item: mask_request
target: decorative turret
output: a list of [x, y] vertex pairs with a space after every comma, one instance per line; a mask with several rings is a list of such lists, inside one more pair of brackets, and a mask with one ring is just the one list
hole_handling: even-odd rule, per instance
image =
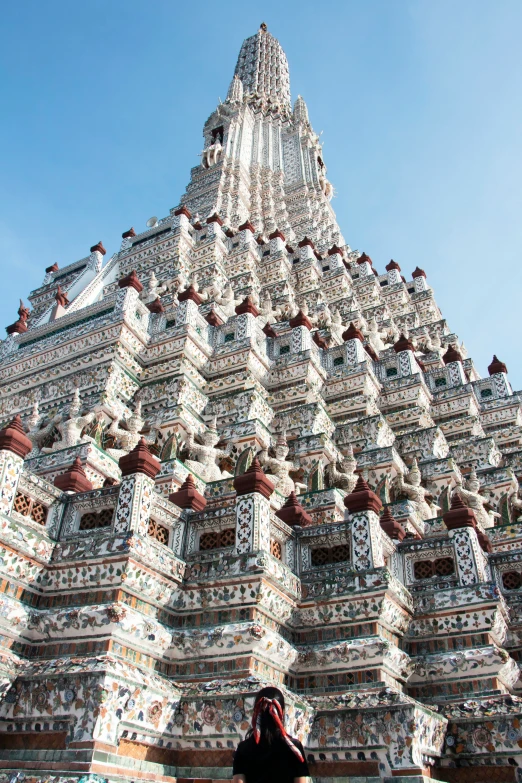
[[299, 526], [301, 527], [305, 527], [313, 524], [313, 519], [303, 508], [299, 502], [294, 491], [292, 491], [283, 506], [276, 512], [276, 516], [291, 527]]
[[345, 342], [355, 339], [359, 340], [362, 344], [364, 341], [364, 337], [362, 333], [359, 328], [355, 326], [353, 322], [350, 322], [349, 327], [343, 332], [342, 337]]
[[294, 104], [293, 114], [294, 120], [296, 124], [300, 123], [305, 125], [309, 124], [309, 119], [307, 106], [303, 98], [299, 94]]
[[154, 457], [150, 451], [144, 438], [142, 437], [134, 449], [124, 456], [119, 459], [119, 464], [121, 471], [123, 477], [133, 475], [139, 473], [154, 479], [160, 469], [160, 463], [158, 459]]
[[374, 273], [373, 272], [372, 260], [364, 251], [358, 259], [357, 258], [357, 262], [359, 269], [359, 273], [361, 277], [368, 276]]
[[67, 471], [55, 477], [54, 481], [54, 485], [65, 492], [72, 493], [85, 492], [93, 489], [93, 485], [88, 479], [82, 464], [80, 457], [76, 457], [73, 463]]
[[185, 481], [179, 490], [169, 495], [169, 500], [182, 509], [189, 509], [196, 512], [202, 511], [206, 507], [207, 502], [203, 495], [198, 491], [192, 475], [189, 473]]
[[103, 257], [107, 252], [103, 245], [102, 241], [100, 241], [90, 248], [90, 252], [92, 253], [96, 252], [101, 254]]
[[121, 278], [118, 282], [118, 286], [121, 288], [134, 288], [140, 294], [143, 290], [143, 284], [141, 283], [135, 270], [132, 270], [129, 274]]
[[454, 493], [452, 499], [450, 510], [443, 515], [443, 519], [447, 529], [452, 530], [467, 527], [477, 528], [477, 524], [475, 514], [472, 509], [466, 506], [458, 493]]
[[249, 468], [242, 474], [234, 477], [234, 488], [238, 495], [244, 495], [252, 493], [259, 493], [264, 497], [269, 499], [274, 490], [274, 484], [268, 478], [264, 472], [256, 455], [253, 460]]
[[395, 352], [399, 353], [403, 351], [409, 351], [414, 352], [414, 348], [413, 344], [409, 338], [404, 335], [404, 333], [401, 333], [399, 339], [393, 346]]
[[401, 282], [401, 269], [398, 263], [392, 259], [385, 267], [387, 274], [388, 285], [393, 285], [397, 284]]
[[380, 525], [383, 530], [391, 539], [401, 541], [403, 540], [406, 534], [401, 524], [394, 519], [388, 506], [386, 506], [380, 518]]
[[6, 327], [6, 331], [8, 335], [19, 333], [20, 334], [26, 332], [28, 329], [27, 324], [27, 320], [31, 311], [26, 307], [25, 307], [23, 302], [20, 298], [20, 306], [18, 310], [19, 319], [10, 326]]
[[237, 74], [235, 74], [230, 84], [229, 89], [227, 95], [227, 102], [234, 103], [240, 103], [243, 101], [243, 97], [244, 93], [243, 84], [241, 80]]
[[488, 372], [490, 376], [495, 374], [502, 373], [507, 374], [508, 370], [506, 364], [498, 359], [496, 355], [494, 355], [491, 363], [488, 367]]
[[414, 282], [415, 290], [416, 293], [424, 291], [427, 289], [426, 277], [426, 273], [421, 269], [417, 266], [412, 274], [412, 278]]
[[289, 70], [286, 56], [279, 42], [268, 32], [266, 24], [262, 23], [257, 33], [244, 41], [240, 51], [235, 71], [235, 75], [241, 80], [245, 94], [259, 97], [264, 100], [270, 100], [276, 104], [281, 104], [290, 112], [290, 93]]
[[344, 497], [344, 503], [346, 507], [352, 513], [370, 510], [378, 514], [382, 507], [382, 503], [380, 499], [371, 489], [363, 477], [359, 476], [357, 483], [352, 493]]
[[461, 355], [454, 345], [449, 345], [447, 349], [442, 358], [445, 364], [453, 363], [454, 362], [458, 362], [462, 363], [463, 360]]
[[20, 415], [16, 415], [10, 423], [0, 431], [0, 451], [6, 450], [11, 452], [24, 459], [34, 447], [24, 431]]

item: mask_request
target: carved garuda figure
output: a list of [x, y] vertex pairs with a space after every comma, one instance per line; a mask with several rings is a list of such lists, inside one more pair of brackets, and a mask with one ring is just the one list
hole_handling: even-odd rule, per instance
[[457, 492], [464, 504], [474, 511], [478, 522], [485, 528], [489, 528], [495, 525], [495, 518], [501, 516], [496, 512], [494, 512], [487, 498], [483, 496], [479, 493], [481, 484], [474, 469], [471, 472], [464, 486], [461, 476], [456, 479], [456, 485], [452, 491], [452, 495]]
[[268, 453], [268, 445], [259, 453], [259, 459], [262, 466], [267, 468], [266, 474], [279, 492], [286, 497], [293, 491], [299, 495], [300, 491], [307, 492], [307, 486], [299, 481], [295, 481], [289, 475], [291, 471], [297, 471], [300, 466], [292, 461], [286, 459], [289, 451], [289, 447], [284, 433], [279, 433], [274, 449], [275, 456], [271, 457]]
[[331, 462], [326, 468], [325, 471], [329, 486], [339, 488], [345, 490], [348, 494], [352, 492], [357, 482], [358, 477], [355, 471], [357, 463], [353, 455], [353, 448], [350, 443], [345, 454], [341, 457], [341, 471], [337, 471], [336, 461]]
[[184, 464], [192, 470], [201, 478], [206, 482], [217, 481], [232, 475], [226, 471], [222, 471], [217, 462], [220, 459], [226, 458], [229, 454], [228, 450], [215, 448], [220, 438], [216, 424], [216, 417], [214, 416], [207, 430], [200, 436], [203, 443], [201, 444], [195, 442], [193, 433], [191, 430], [186, 441], [186, 446], [189, 452], [195, 454], [196, 460], [186, 459]]
[[119, 444], [119, 448], [107, 448], [107, 453], [117, 460], [134, 449], [142, 436], [149, 445], [155, 444], [157, 431], [155, 427], [152, 428], [152, 434], [142, 435], [141, 431], [145, 425], [145, 422], [141, 415], [142, 404], [140, 400], [136, 404], [135, 411], [125, 420], [126, 428], [119, 427], [120, 417], [114, 412], [114, 418], [106, 434], [114, 436]]
[[59, 433], [59, 439], [54, 442], [51, 447], [43, 447], [41, 452], [45, 453], [75, 446], [82, 443], [93, 442], [93, 439], [88, 435], [82, 435], [84, 428], [88, 425], [96, 418], [100, 418], [102, 414], [100, 411], [92, 411], [84, 415], [79, 415], [81, 410], [80, 393], [76, 387], [73, 399], [69, 406], [67, 414], [64, 416], [58, 415], [53, 419], [53, 423]]
[[433, 501], [431, 493], [421, 485], [422, 475], [415, 458], [407, 475], [406, 481], [401, 473], [396, 478], [394, 484], [395, 492], [399, 495], [404, 496], [415, 504], [418, 515], [422, 520], [430, 519], [438, 515], [440, 508]]

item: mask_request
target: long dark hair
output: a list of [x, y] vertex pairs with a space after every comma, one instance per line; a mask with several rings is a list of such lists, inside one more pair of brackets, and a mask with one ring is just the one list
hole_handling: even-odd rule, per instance
[[[260, 717], [260, 730], [261, 728], [260, 742], [264, 744], [270, 745], [275, 741], [283, 738], [280, 729], [269, 712], [265, 710], [259, 713]], [[269, 686], [261, 689], [256, 696], [254, 706], [254, 715], [256, 715], [256, 707], [263, 697], [270, 700], [276, 700], [282, 708], [283, 716], [285, 709], [285, 702], [283, 693], [278, 688]], [[251, 737], [255, 733], [252, 726], [248, 731], [246, 737]]]

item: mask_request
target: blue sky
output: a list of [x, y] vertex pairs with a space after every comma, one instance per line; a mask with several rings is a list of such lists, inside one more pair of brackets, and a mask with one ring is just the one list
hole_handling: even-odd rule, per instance
[[522, 3], [518, 0], [411, 0], [322, 0], [265, 0], [260, 4], [231, 1], [182, 3], [171, 0], [84, 0], [19, 0], [3, 6], [0, 69], [3, 93], [0, 129], [0, 254], [3, 270], [0, 303], [4, 326], [15, 320], [18, 300], [41, 283], [45, 267], [57, 261], [61, 267], [87, 255], [89, 246], [102, 239], [110, 254], [119, 248], [121, 233], [132, 225], [142, 231], [150, 215], [164, 216], [180, 199], [202, 147], [202, 124], [227, 91], [241, 43], [264, 20], [283, 45], [289, 59], [292, 96], [304, 95], [315, 131], [323, 131], [324, 157], [336, 194], [333, 204], [347, 243], [370, 254], [379, 273], [393, 257], [408, 275], [418, 265], [425, 269], [445, 318], [464, 342], [483, 376], [494, 352], [507, 363], [514, 388], [522, 389], [522, 369], [519, 357], [521, 296], [522, 68]]

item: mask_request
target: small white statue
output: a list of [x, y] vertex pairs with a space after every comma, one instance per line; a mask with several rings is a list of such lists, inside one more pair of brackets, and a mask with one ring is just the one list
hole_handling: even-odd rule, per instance
[[290, 471], [295, 471], [299, 469], [299, 465], [286, 459], [289, 449], [284, 433], [280, 433], [278, 437], [274, 448], [275, 456], [271, 458], [268, 453], [268, 446], [265, 446], [259, 454], [259, 460], [262, 466], [266, 466], [269, 471], [267, 476], [281, 494], [286, 497], [294, 490], [299, 495], [301, 490], [306, 493], [308, 487], [303, 483], [294, 480], [289, 476]]
[[343, 340], [342, 335], [344, 331], [344, 327], [343, 325], [342, 318], [338, 309], [334, 309], [332, 313], [332, 322], [330, 326], [330, 332], [336, 339], [340, 344]]
[[513, 518], [517, 521], [522, 521], [522, 500], [519, 495], [520, 490], [519, 483], [516, 477], [511, 470], [512, 480], [508, 493], [508, 506]]
[[328, 303], [325, 302], [320, 310], [314, 320], [320, 329], [329, 329], [332, 324], [332, 315]]
[[222, 295], [223, 291], [221, 284], [216, 276], [214, 276], [209, 284], [203, 288], [203, 294], [207, 300], [213, 300], [217, 302]]
[[151, 445], [155, 443], [156, 439], [157, 431], [155, 427], [152, 429], [154, 434], [142, 435], [140, 433], [145, 424], [141, 414], [142, 403], [139, 400], [136, 404], [135, 411], [125, 420], [126, 429], [119, 426], [120, 417], [116, 414], [107, 432], [115, 437], [119, 443], [119, 448], [106, 448], [107, 453], [117, 460], [134, 449], [143, 436], [147, 444]]
[[381, 351], [385, 350], [385, 344], [382, 338], [385, 333], [381, 333], [378, 327], [376, 319], [372, 317], [369, 321], [368, 324], [367, 334], [366, 335], [369, 342], [373, 349], [378, 353]]
[[272, 299], [268, 288], [265, 292], [264, 296], [260, 303], [260, 313], [262, 317], [265, 321], [269, 323], [273, 321], [275, 316], [272, 303]]
[[205, 148], [201, 154], [202, 159], [201, 162], [201, 166], [206, 169], [210, 168], [215, 165], [218, 161], [221, 155], [223, 148], [219, 138], [217, 138], [206, 148]]
[[194, 471], [200, 478], [207, 482], [217, 481], [232, 475], [226, 471], [222, 471], [217, 463], [218, 459], [227, 457], [230, 451], [216, 448], [216, 445], [219, 441], [220, 437], [216, 425], [216, 417], [214, 416], [207, 430], [200, 436], [203, 443], [199, 444], [195, 442], [193, 432], [190, 430], [185, 444], [189, 451], [195, 455], [196, 460], [186, 459], [185, 464], [189, 469]]
[[235, 299], [234, 293], [230, 283], [227, 283], [222, 296], [215, 299], [216, 303], [220, 305], [225, 315], [229, 318], [235, 316], [235, 307], [240, 304], [242, 300], [238, 299]]
[[352, 492], [357, 482], [358, 477], [355, 471], [357, 463], [353, 455], [353, 446], [350, 444], [341, 459], [341, 471], [337, 471], [336, 461], [332, 462], [327, 466], [325, 471], [330, 487], [337, 487], [346, 491], [348, 494]]
[[147, 284], [146, 295], [145, 297], [146, 301], [154, 301], [157, 297], [161, 297], [161, 296], [167, 289], [167, 285], [159, 285], [159, 282], [153, 270], [152, 271]]
[[26, 434], [32, 443], [33, 447], [28, 457], [36, 456], [39, 452], [45, 440], [52, 431], [56, 424], [60, 419], [59, 415], [55, 416], [45, 427], [41, 428], [39, 427], [43, 417], [40, 415], [39, 410], [38, 402], [35, 402], [30, 416], [27, 421], [29, 428]]
[[42, 453], [46, 453], [72, 447], [82, 443], [93, 442], [93, 438], [87, 435], [82, 435], [82, 430], [96, 418], [99, 419], [103, 414], [99, 411], [92, 411], [83, 416], [79, 415], [81, 409], [80, 394], [79, 389], [76, 387], [72, 402], [70, 403], [66, 417], [60, 415], [56, 416], [53, 422], [61, 437], [50, 446], [42, 448]]
[[400, 473], [396, 478], [394, 483], [396, 492], [405, 496], [415, 504], [418, 515], [423, 521], [437, 516], [440, 509], [431, 499], [431, 494], [428, 490], [421, 486], [422, 475], [418, 467], [417, 460], [414, 459], [412, 466], [407, 475], [407, 482]]
[[452, 495], [458, 493], [464, 504], [474, 512], [478, 522], [486, 529], [494, 526], [496, 520], [500, 515], [492, 510], [487, 498], [479, 494], [481, 484], [474, 469], [473, 468], [464, 486], [462, 478], [460, 475], [456, 478], [456, 486], [453, 488]]

